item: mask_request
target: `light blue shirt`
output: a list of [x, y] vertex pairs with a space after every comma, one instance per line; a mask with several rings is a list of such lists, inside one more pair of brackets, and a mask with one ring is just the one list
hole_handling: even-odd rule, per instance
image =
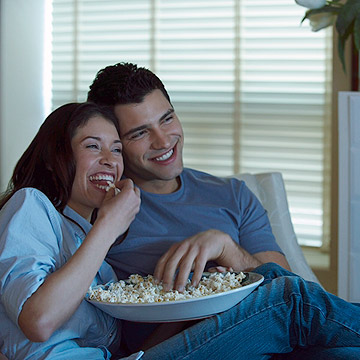
[[[41, 343], [35, 343], [28, 340], [23, 334], [18, 325], [18, 317], [24, 303], [39, 287], [43, 283], [47, 276], [60, 268], [76, 251], [86, 236], [78, 226], [59, 213], [43, 193], [33, 188], [27, 188], [17, 191], [0, 212], [0, 350], [11, 360], [42, 359], [110, 359], [110, 354], [107, 348], [118, 339], [117, 326], [119, 322], [84, 300], [70, 319], [45, 342]], [[103, 284], [116, 279], [113, 269], [104, 261], [92, 285]], [[91, 224], [71, 209], [67, 207], [64, 211], [65, 215], [76, 221], [88, 233], [91, 228]]]

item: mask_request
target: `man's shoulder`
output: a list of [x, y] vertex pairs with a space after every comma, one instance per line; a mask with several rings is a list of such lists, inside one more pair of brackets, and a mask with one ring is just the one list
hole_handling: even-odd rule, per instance
[[212, 174], [197, 170], [189, 168], [184, 168], [182, 173], [182, 177], [185, 182], [200, 183], [212, 185], [217, 186], [241, 186], [244, 182], [241, 180], [231, 176], [217, 176]]
[[194, 169], [190, 168], [184, 168], [182, 173], [182, 177], [197, 180], [208, 180], [217, 181], [215, 180], [223, 181], [222, 179], [224, 178], [217, 176], [216, 176], [209, 173]]

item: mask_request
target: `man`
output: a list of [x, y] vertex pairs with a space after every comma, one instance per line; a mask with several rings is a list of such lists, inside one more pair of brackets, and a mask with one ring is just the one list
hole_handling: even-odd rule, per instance
[[[163, 282], [165, 290], [172, 288], [182, 291], [190, 271], [194, 272], [192, 282], [196, 286], [204, 269], [214, 268], [221, 271], [230, 269], [237, 271], [256, 269], [270, 279], [280, 274], [289, 275], [286, 271], [270, 265], [259, 266], [272, 261], [289, 270], [289, 265], [274, 239], [265, 210], [243, 182], [233, 179], [223, 179], [190, 169], [183, 169], [182, 153], [184, 138], [182, 127], [163, 84], [157, 76], [148, 70], [129, 63], [119, 63], [99, 71], [88, 93], [88, 100], [102, 104], [112, 106], [119, 121], [126, 177], [130, 177], [141, 190], [142, 203], [140, 211], [131, 225], [125, 239], [110, 250], [107, 260], [114, 268], [119, 278], [124, 278], [133, 273], [147, 274], [153, 273], [158, 280]], [[282, 295], [285, 284], [279, 285], [280, 278], [270, 284], [264, 285], [237, 306], [237, 311], [250, 309], [256, 313], [271, 313], [267, 319], [283, 317], [276, 312], [277, 304], [293, 303], [291, 296], [285, 301]], [[178, 331], [151, 327], [146, 331], [144, 327], [127, 323], [125, 327], [129, 350], [134, 351], [146, 340], [141, 346], [146, 348], [164, 340]], [[213, 317], [186, 330], [202, 333], [201, 326], [220, 328], [215, 337], [225, 334], [221, 325], [212, 323], [217, 317]], [[285, 349], [284, 344], [278, 347], [268, 342], [266, 353], [289, 352], [296, 346], [303, 345], [298, 337], [294, 336], [294, 344]], [[252, 326], [258, 327], [259, 318], [238, 315], [239, 321], [248, 320], [247, 330]], [[300, 280], [292, 277], [286, 281], [290, 290]], [[296, 293], [305, 297], [309, 292], [298, 287]], [[255, 348], [249, 345], [251, 357], [255, 359]], [[360, 346], [360, 341], [350, 342], [346, 346]], [[229, 313], [225, 312], [220, 317], [222, 324]], [[312, 291], [322, 297], [322, 289]], [[240, 329], [229, 320], [229, 327]], [[299, 324], [291, 316], [291, 325]], [[167, 341], [179, 341], [176, 337]], [[203, 339], [202, 346], [209, 340]], [[327, 341], [317, 343], [328, 345]], [[267, 325], [273, 326], [272, 320]], [[304, 346], [309, 344], [306, 340]]]
[[[130, 272], [153, 272], [159, 257], [173, 244], [172, 249], [163, 256], [155, 271], [155, 275], [170, 288], [176, 269], [180, 270], [174, 287], [181, 291], [192, 267], [194, 267], [194, 282], [198, 282], [207, 261], [215, 260], [217, 265], [231, 267], [236, 271], [253, 269], [263, 263], [274, 262], [288, 269], [289, 265], [273, 237], [266, 213], [256, 198], [249, 192], [244, 183], [234, 179], [221, 179], [189, 169], [183, 169], [182, 152], [184, 140], [182, 127], [163, 84], [153, 73], [146, 69], [137, 67], [132, 64], [118, 64], [99, 72], [88, 94], [88, 100], [113, 106], [120, 125], [125, 167], [125, 176], [131, 178], [142, 190], [142, 203], [141, 212], [131, 226], [125, 243], [109, 253], [108, 259], [122, 278]], [[138, 257], [135, 263], [122, 263], [117, 254], [117, 250], [125, 251], [136, 250]]]

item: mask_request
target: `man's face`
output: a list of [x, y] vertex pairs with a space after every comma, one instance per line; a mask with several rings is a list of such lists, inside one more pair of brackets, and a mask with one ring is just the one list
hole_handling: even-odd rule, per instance
[[146, 191], [156, 193], [169, 193], [175, 191], [179, 186], [179, 181], [178, 177], [183, 168], [182, 156], [183, 142], [183, 131], [179, 120], [176, 115], [172, 106], [159, 89], [155, 90], [144, 98], [143, 102], [138, 104], [116, 105], [114, 109], [116, 115], [119, 120], [121, 137], [123, 148], [124, 163], [125, 167], [124, 174], [131, 179], [141, 188]]

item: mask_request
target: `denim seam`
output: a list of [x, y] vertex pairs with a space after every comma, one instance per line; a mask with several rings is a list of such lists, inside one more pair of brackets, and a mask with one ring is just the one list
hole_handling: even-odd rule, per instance
[[360, 336], [360, 330], [356, 330], [351, 328], [347, 325], [338, 321], [338, 320], [331, 318], [326, 316], [322, 310], [320, 308], [313, 304], [305, 303], [303, 304], [309, 307], [316, 308], [323, 317], [329, 321], [336, 323], [341, 326], [347, 329], [358, 336], [359, 338]]
[[[189, 357], [193, 353], [198, 350], [217, 337], [222, 335], [231, 330], [243, 322], [249, 319], [250, 317], [249, 317], [245, 319], [240, 319], [240, 320], [224, 330], [220, 333], [215, 334], [207, 339], [207, 341], [197, 346], [188, 353], [187, 352], [186, 356], [181, 358], [181, 359], [185, 359]], [[344, 327], [355, 334], [360, 337], [360, 336], [359, 332], [342, 323], [334, 319], [328, 318], [327, 318], [323, 311], [318, 307], [315, 305], [304, 302], [303, 301], [304, 306], [307, 306], [312, 308], [316, 308], [319, 313], [328, 321], [330, 321], [338, 324], [339, 325]], [[274, 308], [274, 306], [267, 306], [267, 307], [263, 309], [252, 314], [251, 316], [252, 317], [261, 313], [268, 310], [270, 308]], [[287, 304], [291, 301], [289, 300], [277, 304], [275, 307], [279, 307], [281, 305]], [[297, 297], [302, 296], [296, 293], [292, 293], [294, 294], [289, 295], [289, 297], [295, 296]]]
[[[249, 317], [245, 319], [241, 319], [237, 322], [220, 333], [215, 334], [207, 339], [207, 341], [197, 346], [188, 353], [187, 354], [186, 356], [181, 358], [181, 359], [185, 359], [189, 357], [193, 353], [198, 350], [217, 337], [222, 335], [231, 330], [238, 325], [245, 321], [249, 319], [250, 317]], [[259, 311], [258, 311], [252, 314], [251, 316], [252, 317], [261, 313], [268, 310], [270, 308], [274, 308], [274, 306], [269, 306]], [[290, 301], [285, 301], [281, 303], [279, 303], [275, 306], [277, 307], [287, 303]]]

